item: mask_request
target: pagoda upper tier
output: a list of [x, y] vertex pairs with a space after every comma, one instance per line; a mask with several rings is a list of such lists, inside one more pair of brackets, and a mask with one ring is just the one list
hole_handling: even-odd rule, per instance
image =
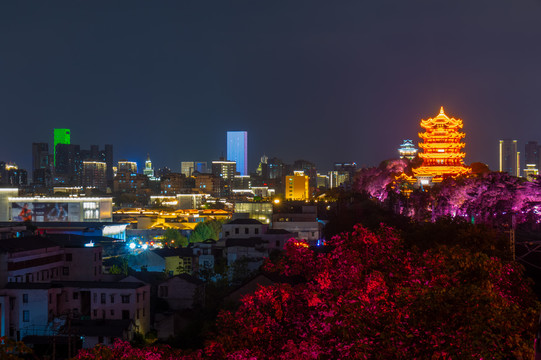
[[461, 151], [466, 144], [460, 141], [465, 137], [465, 133], [459, 131], [463, 126], [462, 120], [448, 117], [444, 112], [443, 106], [441, 107], [440, 112], [436, 117], [425, 120], [421, 120], [420, 126], [425, 129], [425, 132], [419, 133], [419, 137], [424, 141], [418, 145], [424, 151], [418, 155], [423, 159], [423, 163], [421, 167], [412, 170], [416, 177], [431, 177], [433, 181], [440, 181], [447, 176], [456, 176], [469, 173], [471, 169], [464, 166], [463, 160], [466, 154]]

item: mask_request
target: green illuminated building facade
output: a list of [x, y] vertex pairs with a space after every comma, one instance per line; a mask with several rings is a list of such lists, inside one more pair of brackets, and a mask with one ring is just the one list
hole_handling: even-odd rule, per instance
[[56, 150], [57, 144], [70, 144], [70, 129], [54, 129], [54, 145], [53, 149], [54, 159], [54, 165], [56, 165]]

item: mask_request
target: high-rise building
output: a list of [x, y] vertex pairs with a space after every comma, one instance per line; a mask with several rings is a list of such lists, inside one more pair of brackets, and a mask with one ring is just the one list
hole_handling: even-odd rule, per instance
[[332, 188], [336, 188], [346, 183], [350, 180], [350, 176], [349, 172], [345, 171], [333, 170], [335, 171], [329, 171], [328, 173], [329, 183], [329, 187]]
[[193, 161], [182, 161], [181, 164], [181, 174], [186, 175], [184, 176], [189, 177], [193, 175], [194, 169], [195, 166]]
[[499, 147], [499, 171], [506, 172], [513, 176], [520, 176], [520, 154], [518, 151], [518, 147], [517, 140], [505, 139], [500, 140]]
[[424, 150], [418, 156], [424, 160], [422, 166], [412, 170], [415, 176], [420, 184], [427, 185], [433, 182], [440, 182], [446, 177], [453, 177], [470, 173], [471, 169], [464, 166], [463, 160], [466, 154], [461, 151], [466, 144], [460, 141], [465, 137], [465, 133], [458, 131], [463, 128], [463, 123], [461, 119], [449, 118], [444, 112], [443, 106], [436, 117], [425, 120], [421, 120], [420, 126], [425, 129], [425, 132], [419, 133], [419, 137], [424, 141], [418, 145]]
[[105, 162], [95, 161], [83, 161], [83, 168], [82, 183], [83, 187], [92, 187], [97, 189], [101, 191], [106, 191], [107, 187], [106, 171], [107, 165]]
[[285, 177], [285, 196], [286, 200], [309, 200], [309, 176], [305, 175], [303, 171], [294, 171], [294, 175], [289, 175]]
[[181, 162], [181, 174], [183, 174], [187, 177], [188, 177], [192, 176], [194, 172], [198, 172], [202, 174], [208, 173], [208, 166], [207, 162], [182, 161], [184, 162]]
[[348, 163], [334, 163], [333, 168], [334, 166], [334, 171], [345, 172], [349, 173], [349, 177], [348, 181], [351, 183], [354, 179], [355, 175], [357, 171], [357, 164], [354, 162], [350, 162]]
[[7, 163], [2, 161], [0, 164], [0, 185], [7, 185], [16, 188], [27, 185], [27, 172], [25, 169], [21, 169], [14, 163]]
[[212, 161], [212, 174], [220, 177], [226, 180], [231, 180], [235, 177], [237, 166], [236, 161], [221, 160]]
[[284, 170], [285, 166], [283, 162], [279, 159], [275, 157], [268, 159], [267, 165], [268, 171], [268, 179], [282, 179], [285, 172]]
[[148, 176], [149, 178], [153, 178], [154, 176], [154, 169], [153, 169], [151, 160], [149, 155], [147, 152], [147, 159], [145, 162], [145, 167], [143, 170], [144, 175]]
[[318, 173], [317, 175], [316, 182], [316, 187], [319, 189], [327, 189], [329, 186], [329, 176], [327, 175], [323, 175]]
[[55, 147], [56, 154], [55, 171], [55, 183], [60, 183], [74, 185], [79, 185], [82, 165], [80, 154], [80, 145], [59, 143]]
[[70, 129], [54, 129], [54, 134], [53, 153], [54, 165], [56, 168], [56, 157], [57, 151], [56, 149], [58, 144], [70, 144]]
[[49, 158], [48, 143], [32, 143], [32, 183], [36, 185], [43, 185], [41, 186], [49, 185], [51, 180], [51, 164], [49, 164]]
[[257, 169], [256, 170], [256, 174], [260, 176], [265, 179], [268, 178], [268, 156], [264, 155], [263, 155], [260, 160], [260, 162]]
[[195, 171], [196, 171], [200, 173], [208, 173], [208, 166], [207, 162], [195, 162]]
[[240, 173], [240, 175], [248, 175], [248, 148], [247, 131], [227, 131], [227, 160], [236, 162], [236, 171]]
[[113, 145], [111, 144], [105, 144], [104, 149], [100, 157], [100, 160], [105, 162], [107, 164], [106, 173], [106, 177], [108, 182], [112, 183], [113, 177], [114, 179], [113, 164], [114, 159], [113, 156]]
[[117, 170], [119, 173], [122, 172], [132, 173], [136, 174], [137, 172], [137, 163], [132, 161], [124, 160], [119, 160]]
[[525, 163], [527, 166], [530, 165], [534, 165], [536, 166], [534, 167], [539, 169], [540, 165], [540, 158], [539, 153], [540, 147], [537, 141], [529, 141], [525, 146]]

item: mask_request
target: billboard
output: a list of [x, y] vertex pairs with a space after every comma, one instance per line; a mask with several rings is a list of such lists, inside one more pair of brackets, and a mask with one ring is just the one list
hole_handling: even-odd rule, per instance
[[66, 203], [56, 202], [52, 203], [38, 202], [20, 202], [16, 203], [14, 202], [11, 209], [12, 221], [55, 222], [80, 221], [80, 204], [76, 203]]

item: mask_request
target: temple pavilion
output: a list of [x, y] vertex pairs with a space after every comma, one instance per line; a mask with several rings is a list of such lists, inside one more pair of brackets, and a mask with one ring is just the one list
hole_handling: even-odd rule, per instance
[[458, 131], [463, 128], [463, 123], [461, 119], [450, 118], [446, 115], [442, 106], [439, 113], [436, 117], [425, 120], [421, 120], [420, 126], [426, 130], [418, 135], [423, 142], [419, 142], [419, 146], [423, 151], [418, 154], [423, 160], [422, 166], [412, 170], [418, 183], [423, 184], [429, 184], [432, 182], [440, 182], [446, 177], [455, 177], [461, 175], [470, 173], [471, 169], [465, 166], [463, 161], [465, 154], [462, 150], [466, 144], [460, 141], [465, 137], [465, 133]]

